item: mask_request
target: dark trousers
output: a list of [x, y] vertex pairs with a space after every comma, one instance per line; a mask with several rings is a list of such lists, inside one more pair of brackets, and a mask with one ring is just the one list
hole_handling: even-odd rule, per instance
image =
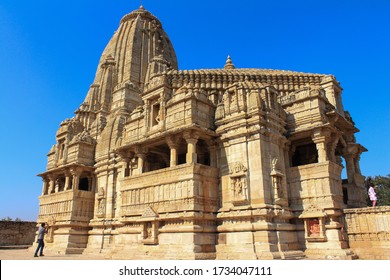
[[43, 255], [44, 244], [44, 240], [43, 239], [39, 239], [37, 240], [38, 242], [38, 246], [35, 252], [35, 255], [37, 255], [39, 250], [40, 250], [40, 255]]

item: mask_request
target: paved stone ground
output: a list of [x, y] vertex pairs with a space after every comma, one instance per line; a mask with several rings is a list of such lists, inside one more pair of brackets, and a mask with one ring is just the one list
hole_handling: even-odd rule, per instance
[[88, 255], [72, 254], [62, 255], [44, 251], [45, 256], [41, 257], [34, 257], [34, 251], [33, 247], [28, 249], [0, 249], [0, 260], [102, 260], [106, 259], [102, 256], [93, 255], [93, 256]]
[[8, 248], [5, 246], [0, 246], [0, 260], [105, 260], [104, 256], [100, 255], [93, 255], [71, 254], [58, 254], [54, 252], [44, 250], [44, 255], [46, 256], [40, 257], [34, 257], [35, 248], [30, 247], [26, 249], [25, 247], [21, 246], [18, 248], [14, 246], [9, 246]]

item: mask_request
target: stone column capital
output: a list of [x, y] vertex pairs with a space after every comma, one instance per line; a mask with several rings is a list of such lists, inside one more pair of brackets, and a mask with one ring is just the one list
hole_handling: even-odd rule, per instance
[[138, 145], [136, 147], [135, 145], [134, 152], [137, 157], [139, 157], [139, 155], [146, 154], [148, 151], [148, 149], [144, 147], [142, 147]]
[[47, 176], [50, 181], [55, 181], [58, 177], [58, 175], [56, 174], [50, 173], [52, 174], [48, 174]]
[[131, 159], [132, 158], [134, 157], [134, 152], [127, 150], [125, 151], [119, 151], [118, 153], [119, 157], [119, 161], [121, 162], [125, 162], [128, 163]]
[[82, 169], [79, 167], [71, 167], [70, 170], [70, 174], [71, 172], [72, 176], [80, 176], [82, 172]]
[[210, 149], [216, 149], [218, 146], [217, 140], [216, 142], [214, 139], [208, 139], [206, 140], [205, 140], [207, 145], [209, 148]]
[[177, 148], [179, 146], [180, 138], [178, 135], [169, 135], [166, 137], [166, 141], [168, 145], [171, 149], [173, 148]]
[[49, 177], [45, 175], [41, 177], [41, 178], [43, 182], [47, 182], [51, 180], [48, 178]]
[[194, 131], [185, 131], [183, 134], [183, 138], [188, 142], [186, 143], [190, 143], [192, 142], [196, 143], [199, 138], [199, 133]]
[[331, 135], [331, 131], [329, 131], [329, 129], [322, 128], [318, 128], [313, 131], [311, 136], [314, 143], [329, 141], [329, 139]]

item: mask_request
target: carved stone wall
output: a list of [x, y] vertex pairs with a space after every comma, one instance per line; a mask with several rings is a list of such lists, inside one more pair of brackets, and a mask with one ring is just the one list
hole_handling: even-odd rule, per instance
[[380, 259], [385, 260], [390, 260], [390, 206], [380, 206], [382, 207], [368, 208], [345, 209], [344, 211], [345, 217], [345, 225], [350, 248], [358, 255], [359, 259], [376, 260]]
[[288, 183], [290, 206], [295, 211], [301, 211], [313, 204], [321, 206], [323, 208], [336, 208], [341, 209], [345, 208], [342, 199], [343, 196], [340, 175], [342, 167], [331, 162], [328, 162], [320, 164], [310, 164], [297, 167], [292, 167], [288, 169]]

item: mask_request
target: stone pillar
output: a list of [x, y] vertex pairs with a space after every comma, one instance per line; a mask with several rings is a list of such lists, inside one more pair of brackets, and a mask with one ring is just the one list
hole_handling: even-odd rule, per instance
[[330, 140], [330, 143], [328, 143], [328, 157], [329, 161], [331, 161], [340, 164], [338, 159], [337, 158], [336, 153], [336, 149], [339, 142], [340, 137], [338, 136], [337, 136], [332, 139], [328, 139]]
[[130, 175], [130, 171], [129, 167], [130, 157], [125, 157], [121, 155], [120, 166], [120, 177], [123, 178], [128, 177]]
[[148, 151], [147, 148], [143, 148], [139, 146], [137, 146], [136, 145], [134, 154], [138, 159], [138, 174], [142, 174], [144, 171], [144, 165], [146, 157]]
[[53, 175], [55, 174], [51, 174], [49, 175], [48, 175], [50, 182], [49, 180], [49, 185], [48, 194], [54, 193], [55, 191], [55, 181], [57, 177], [58, 176]]
[[76, 168], [71, 168], [70, 171], [73, 177], [73, 183], [72, 181], [73, 190], [78, 190], [79, 184], [80, 176], [82, 172], [80, 169]]
[[92, 182], [93, 180], [91, 175], [90, 175], [87, 177], [88, 181], [88, 191], [91, 191], [92, 189]]
[[43, 177], [42, 180], [43, 182], [42, 195], [47, 195], [48, 193], [48, 191], [50, 180], [46, 179], [48, 178]]
[[186, 163], [197, 163], [196, 142], [197, 144], [198, 138], [198, 136], [194, 134], [196, 133], [185, 132], [184, 135], [184, 137], [187, 143], [187, 150], [186, 159]]
[[107, 173], [107, 191], [106, 200], [101, 203], [106, 203], [105, 208], [105, 217], [110, 219], [114, 217], [114, 206], [115, 200], [114, 202], [114, 197], [116, 190], [114, 189], [115, 185], [116, 176], [116, 172], [115, 168], [110, 168]]
[[353, 156], [350, 154], [345, 154], [344, 157], [346, 164], [346, 169], [348, 180], [349, 183], [353, 183], [354, 180], [355, 168]]
[[178, 146], [178, 140], [173, 137], [174, 136], [170, 136], [166, 138], [168, 146], [169, 146], [170, 150], [170, 167], [176, 166], [178, 161], [178, 156], [177, 152]]
[[71, 181], [71, 175], [70, 171], [66, 170], [65, 173], [65, 183], [64, 190], [68, 190], [72, 188]]
[[210, 166], [213, 167], [217, 167], [217, 146], [215, 145], [211, 145], [209, 146], [210, 158]]
[[367, 194], [364, 182], [364, 178], [361, 174], [360, 168], [359, 164], [360, 154], [365, 151], [365, 148], [358, 144], [349, 144], [347, 148], [344, 152], [343, 158], [344, 156], [346, 163], [346, 168], [348, 179], [348, 207], [364, 207], [367, 205], [366, 200]]
[[144, 163], [146, 156], [147, 155], [143, 153], [139, 153], [137, 154], [138, 160], [138, 174], [142, 174], [143, 173], [143, 169]]
[[359, 174], [360, 176], [361, 174], [360, 165], [359, 161], [360, 163], [360, 153], [358, 153], [355, 158], [354, 162], [355, 166], [354, 165], [355, 169], [355, 173]]
[[312, 139], [313, 141], [316, 145], [318, 153], [318, 162], [321, 163], [328, 161], [327, 152], [327, 140], [328, 134], [325, 132], [321, 130], [316, 130], [313, 132]]
[[119, 152], [120, 160], [119, 164], [117, 167], [119, 171], [120, 175], [118, 175], [122, 178], [124, 178], [130, 176], [130, 166], [129, 164], [131, 159], [134, 155], [134, 153], [129, 151], [121, 151]]
[[186, 162], [189, 163], [197, 163], [197, 158], [196, 147], [197, 139], [186, 139], [187, 143], [187, 147]]
[[177, 146], [170, 146], [170, 167], [176, 166], [177, 164], [178, 159], [177, 150]]

